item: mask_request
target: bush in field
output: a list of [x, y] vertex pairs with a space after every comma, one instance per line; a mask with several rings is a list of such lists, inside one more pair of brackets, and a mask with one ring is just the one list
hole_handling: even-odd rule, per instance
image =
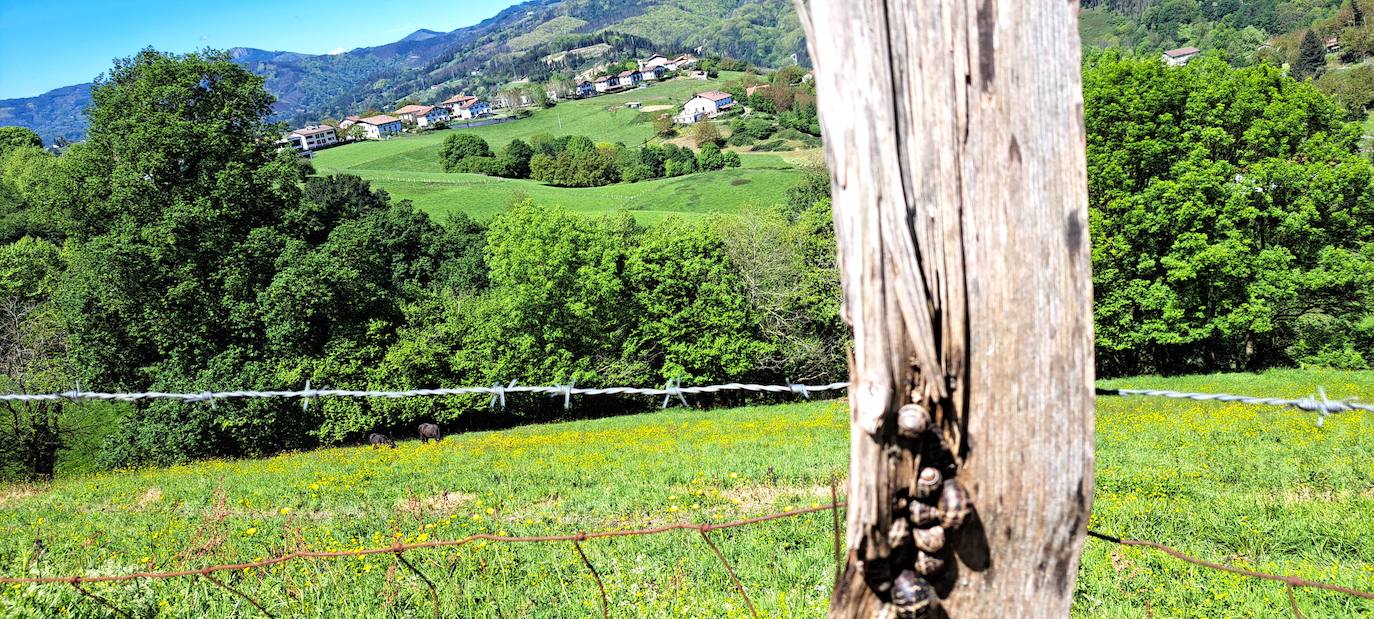
[[468, 133], [453, 133], [446, 138], [440, 150], [441, 163], [445, 171], [452, 172], [471, 172], [475, 168], [490, 167], [485, 163], [464, 163], [471, 158], [478, 158], [489, 159], [493, 158], [493, 154], [487, 142], [478, 136]]

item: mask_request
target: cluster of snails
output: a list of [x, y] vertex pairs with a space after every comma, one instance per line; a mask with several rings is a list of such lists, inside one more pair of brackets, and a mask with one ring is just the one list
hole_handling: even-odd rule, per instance
[[953, 455], [949, 452], [939, 428], [933, 428], [928, 410], [917, 404], [907, 404], [898, 411], [897, 430], [900, 437], [915, 443], [917, 451], [924, 451], [923, 465], [918, 474], [913, 493], [896, 499], [888, 541], [893, 553], [893, 565], [902, 566], [891, 587], [891, 606], [896, 619], [920, 619], [928, 616], [939, 600], [930, 582], [944, 570], [946, 535], [960, 527], [972, 512], [972, 505], [968, 492], [960, 482], [953, 478], [955, 471]]

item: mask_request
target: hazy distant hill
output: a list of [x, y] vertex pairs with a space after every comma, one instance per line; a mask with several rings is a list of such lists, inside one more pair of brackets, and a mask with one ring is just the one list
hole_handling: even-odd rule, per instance
[[[658, 51], [666, 53], [691, 50], [739, 58], [770, 67], [792, 62], [808, 64], [802, 31], [790, 0], [535, 0], [511, 7], [476, 25], [445, 33], [421, 29], [394, 43], [327, 56], [243, 48], [229, 50], [236, 61], [265, 77], [267, 89], [278, 97], [277, 117], [294, 124], [371, 108], [386, 109], [405, 98], [428, 98], [462, 90], [489, 92], [505, 81], [523, 78], [546, 79], [548, 72], [623, 58], [614, 55]], [[59, 137], [80, 139], [86, 122], [80, 112], [89, 102], [89, 84], [81, 84], [22, 99], [0, 100], [0, 124], [19, 124], [35, 129], [48, 143]], [[559, 65], [551, 67], [542, 61], [552, 53], [585, 47], [589, 39], [610, 39], [611, 45], [592, 47], [612, 55], [611, 59], [563, 55]]]

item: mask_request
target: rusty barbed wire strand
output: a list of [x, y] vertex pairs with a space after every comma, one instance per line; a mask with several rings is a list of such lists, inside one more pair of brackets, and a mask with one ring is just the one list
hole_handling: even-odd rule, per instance
[[1293, 586], [1290, 584], [1286, 584], [1285, 589], [1290, 606], [1296, 619], [1305, 619], [1305, 615], [1301, 612], [1296, 599]]
[[843, 508], [844, 503], [793, 510], [717, 524], [680, 523], [635, 530], [614, 530], [566, 535], [531, 536], [505, 536], [493, 534], [476, 534], [454, 540], [438, 540], [357, 550], [337, 551], [298, 551], [258, 561], [235, 564], [222, 564], [187, 570], [156, 572], [139, 572], [131, 574], [100, 576], [38, 577], [0, 577], [0, 584], [86, 583], [127, 581], [145, 579], [165, 579], [197, 576], [208, 573], [269, 567], [290, 561], [302, 559], [327, 559], [400, 553], [419, 549], [453, 547], [465, 545], [477, 541], [505, 543], [538, 543], [655, 535], [678, 531], [711, 531], [749, 526], [755, 524]]
[[79, 592], [85, 596], [110, 609], [119, 615], [128, 619], [133, 619], [132, 615], [105, 599], [87, 590], [80, 586], [79, 582], [69, 580], [69, 584]]
[[1314, 588], [1341, 593], [1374, 601], [1374, 592], [1370, 592], [1294, 576], [1287, 576], [1256, 571], [1213, 562], [1191, 556], [1169, 546], [1157, 542], [1114, 537], [1090, 530], [1086, 533], [1093, 538], [1128, 547], [1141, 547], [1148, 548], [1161, 552], [1188, 563], [1216, 570], [1254, 578], [1284, 583], [1292, 587]]
[[407, 560], [404, 556], [404, 551], [397, 551], [394, 555], [397, 561], [421, 578], [428, 588], [434, 605], [434, 619], [440, 619], [441, 613], [440, 598], [435, 584], [422, 572]]
[[609, 610], [608, 597], [601, 577], [599, 573], [590, 561], [581, 546], [580, 541], [576, 539], [572, 542], [577, 553], [590, 572], [597, 585], [599, 590], [601, 606], [603, 611], [603, 619], [609, 619], [610, 615]]
[[254, 606], [264, 615], [270, 618], [275, 619], [275, 616], [270, 612], [260, 603], [255, 599], [223, 582], [207, 572], [200, 575], [218, 586], [232, 593], [245, 600]]
[[738, 591], [745, 601], [748, 608], [753, 619], [758, 619], [758, 614], [753, 604], [742, 583], [734, 571], [723, 553], [710, 538], [708, 530], [702, 528], [699, 532], [703, 540], [711, 549], [719, 559], [729, 575]]

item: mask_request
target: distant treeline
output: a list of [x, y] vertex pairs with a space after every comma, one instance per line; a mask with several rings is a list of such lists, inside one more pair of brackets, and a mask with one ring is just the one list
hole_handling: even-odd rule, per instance
[[732, 151], [722, 151], [715, 142], [706, 142], [698, 152], [671, 144], [649, 144], [635, 150], [620, 144], [597, 144], [590, 138], [578, 135], [557, 137], [547, 134], [536, 134], [527, 142], [516, 138], [495, 154], [481, 137], [466, 133], [455, 133], [447, 137], [439, 154], [444, 171], [482, 174], [512, 178], [530, 178], [550, 185], [569, 187], [595, 187], [621, 182], [636, 182], [741, 166], [740, 156]]

